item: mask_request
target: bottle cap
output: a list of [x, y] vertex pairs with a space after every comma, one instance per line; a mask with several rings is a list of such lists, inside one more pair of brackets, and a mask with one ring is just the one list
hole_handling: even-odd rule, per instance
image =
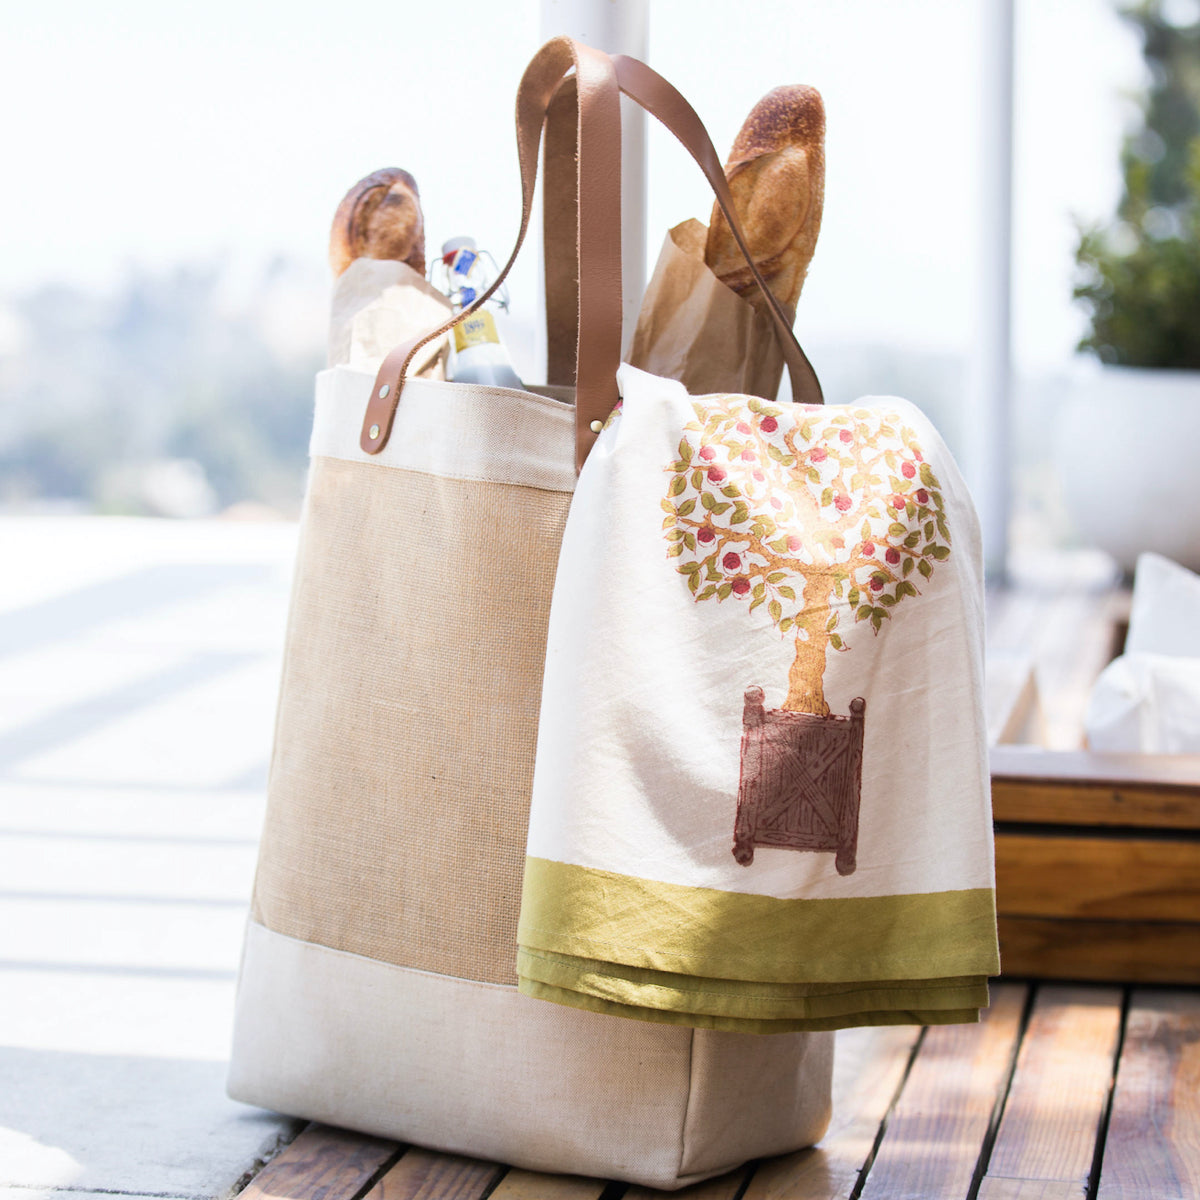
[[471, 237], [461, 236], [444, 241], [442, 248], [442, 258], [444, 263], [450, 265], [459, 250], [466, 249], [473, 251], [477, 249], [475, 240]]

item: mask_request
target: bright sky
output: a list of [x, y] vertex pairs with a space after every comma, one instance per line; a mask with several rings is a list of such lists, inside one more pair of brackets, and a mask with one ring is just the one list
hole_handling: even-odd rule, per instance
[[[538, 1], [436, 4], [394, 0], [286, 1], [43, 0], [8, 7], [0, 56], [5, 188], [0, 189], [0, 297], [48, 280], [110, 283], [130, 259], [159, 266], [226, 253], [241, 262], [279, 251], [323, 265], [330, 217], [353, 181], [385, 164], [406, 167], [420, 182], [431, 246], [468, 231], [503, 260], [517, 229], [519, 199], [512, 128], [512, 100], [522, 68], [540, 41]], [[972, 339], [982, 53], [978, 0], [817, 0], [731, 4], [729, 0], [651, 0], [650, 62], [692, 100], [723, 156], [750, 106], [775, 84], [804, 81], [822, 90], [828, 115], [825, 225], [797, 321], [802, 335], [963, 350]], [[1068, 359], [1082, 323], [1070, 300], [1074, 214], [1106, 216], [1118, 193], [1116, 157], [1127, 109], [1118, 94], [1142, 78], [1137, 42], [1105, 0], [1018, 0], [1015, 349], [1023, 365], [1052, 366]], [[666, 133], [650, 137], [649, 255], [652, 262], [666, 227], [692, 215], [706, 220], [710, 205], [703, 179]], [[526, 252], [511, 282], [517, 311], [533, 311], [537, 258]]]

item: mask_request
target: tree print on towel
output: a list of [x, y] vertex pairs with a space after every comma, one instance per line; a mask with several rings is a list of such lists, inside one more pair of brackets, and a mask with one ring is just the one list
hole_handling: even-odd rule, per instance
[[748, 614], [758, 611], [795, 646], [782, 710], [764, 710], [758, 685], [746, 690], [740, 786], [734, 855], [744, 866], [753, 861], [755, 844], [838, 851], [837, 868], [842, 875], [854, 871], [864, 705], [856, 699], [848, 716], [831, 715], [822, 687], [828, 651], [846, 652], [851, 631], [866, 623], [877, 636], [902, 600], [920, 595], [918, 587], [952, 551], [940, 486], [913, 432], [896, 412], [858, 407], [776, 406], [754, 398], [721, 397], [693, 404], [696, 420], [686, 425], [663, 503], [668, 554], [696, 600], [746, 604]]

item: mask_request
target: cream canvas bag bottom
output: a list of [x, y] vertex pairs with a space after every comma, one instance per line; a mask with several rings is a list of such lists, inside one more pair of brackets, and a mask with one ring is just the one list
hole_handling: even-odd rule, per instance
[[237, 1100], [382, 1136], [535, 1169], [600, 1175], [671, 1189], [817, 1140], [828, 1123], [833, 1034], [747, 1034], [655, 1025], [547, 1004], [517, 991], [516, 939], [550, 599], [562, 532], [574, 485], [575, 414], [563, 396], [408, 380], [387, 447], [371, 457], [358, 448], [358, 433], [372, 377], [340, 366], [318, 376], [311, 463], [291, 607], [264, 832], [240, 979], [228, 1091]]

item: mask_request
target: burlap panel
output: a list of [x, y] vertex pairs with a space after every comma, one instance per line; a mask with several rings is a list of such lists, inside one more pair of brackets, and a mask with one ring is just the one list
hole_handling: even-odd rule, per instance
[[313, 460], [289, 626], [266, 819], [253, 900], [253, 917], [278, 933], [408, 967], [486, 982], [515, 983], [516, 934], [550, 597], [570, 494], [516, 485], [447, 479], [394, 468], [320, 457]]

